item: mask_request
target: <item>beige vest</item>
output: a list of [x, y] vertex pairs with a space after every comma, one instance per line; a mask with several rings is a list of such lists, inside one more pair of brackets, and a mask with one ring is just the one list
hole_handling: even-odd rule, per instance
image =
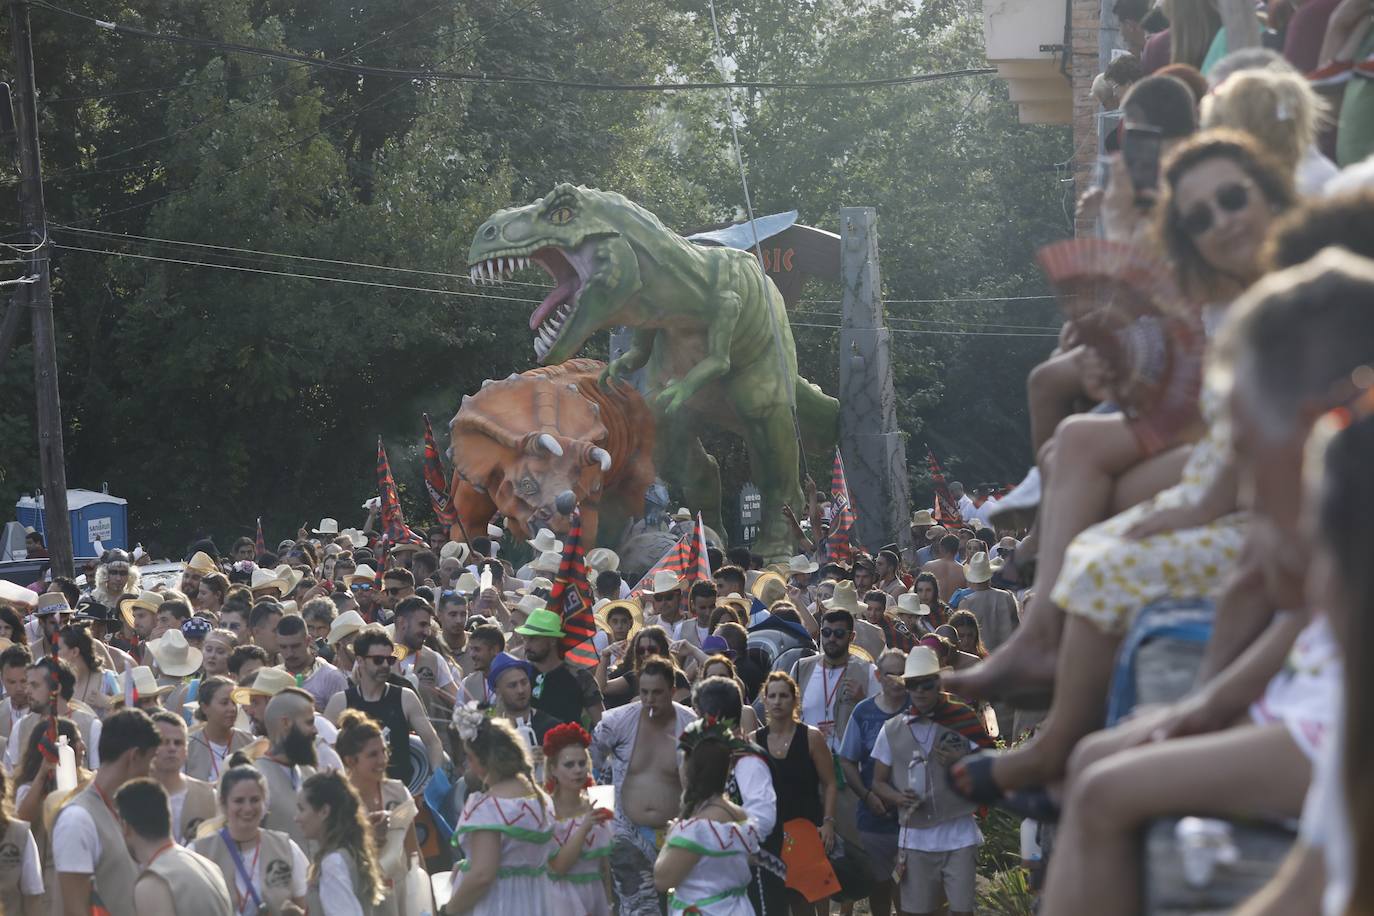
[[[253, 857], [250, 851], [244, 862], [256, 887], [257, 892], [272, 914], [279, 914], [283, 905], [291, 900], [291, 886], [293, 882], [293, 858], [288, 837], [276, 831], [264, 829], [260, 833], [259, 867], [254, 871], [252, 864]], [[220, 833], [198, 838], [192, 845], [191, 849], [218, 866], [232, 901], [237, 902], [236, 889], [237, 871], [233, 858]], [[241, 909], [251, 913], [251, 902], [246, 902]], [[258, 875], [255, 871], [262, 874], [261, 885]]]
[[190, 850], [174, 845], [159, 853], [144, 871], [144, 875], [154, 875], [167, 883], [175, 906], [175, 916], [234, 916], [232, 899], [223, 877], [216, 863]]
[[[346, 863], [354, 893], [357, 898], [364, 916], [373, 916], [374, 908], [370, 900], [363, 899], [362, 884], [358, 868], [353, 856], [346, 852], [342, 852], [342, 857]], [[308, 914], [326, 914], [319, 894], [318, 879], [310, 881], [308, 901], [309, 903]]]
[[0, 837], [0, 901], [18, 901], [20, 897], [20, 887], [23, 856], [28, 844], [31, 833], [29, 823], [18, 819], [11, 819], [6, 829]]
[[174, 834], [178, 842], [184, 845], [194, 839], [201, 824], [217, 815], [218, 811], [215, 789], [209, 783], [189, 777], [183, 776], [186, 787], [186, 794], [177, 823], [173, 825]]
[[[891, 778], [893, 786], [900, 792], [912, 788], [922, 798], [918, 806], [900, 815], [903, 826], [918, 828], [928, 828], [961, 817], [973, 814], [977, 806], [954, 792], [948, 781], [947, 768], [928, 758], [928, 753], [915, 739], [906, 714], [898, 714], [887, 721], [883, 727], [891, 752]], [[909, 763], [915, 756], [926, 760], [924, 785], [912, 787], [910, 783]], [[965, 748], [969, 740], [945, 727], [936, 724], [932, 744], [933, 748], [950, 734]]]
[[294, 767], [295, 777], [294, 782], [291, 769], [265, 757], [261, 757], [254, 762], [266, 779], [268, 791], [268, 809], [261, 826], [286, 834], [304, 850], [308, 850], [308, 844], [295, 819], [299, 790], [304, 781], [316, 772], [312, 767]]
[[854, 643], [867, 652], [876, 661], [886, 647], [886, 638], [882, 628], [863, 619], [856, 617], [855, 624]]
[[[77, 726], [88, 752], [86, 760], [77, 760], [78, 767], [88, 765], [91, 758], [90, 753], [95, 747], [91, 740], [91, 731], [96, 717], [85, 708], [70, 704], [65, 717], [71, 719]], [[20, 720], [18, 737], [19, 743], [19, 758], [21, 762], [34, 728], [40, 722], [47, 723], [48, 717], [29, 713]]]
[[[848, 659], [846, 667], [845, 678], [861, 687], [856, 699], [847, 700], [840, 696], [836, 696], [833, 710], [835, 719], [835, 735], [843, 737], [847, 724], [855, 706], [867, 696], [867, 689], [871, 678], [872, 664], [862, 659], [851, 655]], [[801, 659], [797, 662], [798, 706], [799, 711], [810, 679], [824, 656], [816, 655]]]
[[234, 752], [242, 749], [252, 743], [253, 739], [250, 733], [232, 728], [224, 761], [218, 760], [212, 752], [205, 737], [202, 726], [188, 733], [187, 746], [187, 759], [183, 771], [188, 776], [208, 782], [216, 782], [227, 765], [228, 759]]
[[57, 818], [74, 806], [87, 810], [95, 825], [101, 852], [93, 878], [92, 901], [98, 900], [113, 916], [136, 916], [133, 901], [133, 891], [139, 870], [127, 850], [120, 825], [93, 783], [72, 797]]

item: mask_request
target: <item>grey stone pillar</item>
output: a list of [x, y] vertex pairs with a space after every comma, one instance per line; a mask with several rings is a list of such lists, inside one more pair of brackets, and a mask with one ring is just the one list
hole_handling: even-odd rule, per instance
[[841, 276], [843, 315], [840, 339], [840, 441], [851, 498], [858, 516], [858, 541], [870, 551], [894, 541], [903, 547], [909, 546], [909, 492], [904, 442], [898, 430], [892, 374], [890, 334], [884, 323], [879, 271], [876, 211], [872, 208], [842, 208], [840, 212], [841, 232]]

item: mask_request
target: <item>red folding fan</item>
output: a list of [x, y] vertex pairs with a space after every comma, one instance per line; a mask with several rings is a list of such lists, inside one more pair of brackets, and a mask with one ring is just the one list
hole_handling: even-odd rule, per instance
[[1113, 372], [1112, 395], [1146, 454], [1156, 454], [1201, 426], [1198, 398], [1201, 389], [1205, 337], [1199, 311], [1189, 303], [1173, 281], [1173, 271], [1158, 258], [1135, 247], [1098, 239], [1073, 239], [1045, 246], [1036, 257], [1058, 295], [1066, 317], [1075, 323], [1081, 341], [1096, 351]]

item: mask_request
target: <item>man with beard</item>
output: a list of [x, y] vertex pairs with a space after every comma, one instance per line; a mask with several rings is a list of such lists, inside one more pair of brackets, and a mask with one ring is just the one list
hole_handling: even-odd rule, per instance
[[253, 607], [248, 618], [251, 641], [265, 650], [274, 665], [278, 660], [278, 648], [276, 634], [276, 625], [283, 615], [281, 605], [271, 600], [257, 602]]
[[27, 669], [32, 665], [32, 657], [26, 645], [11, 645], [0, 654], [0, 685], [3, 685], [5, 696], [0, 703], [0, 735], [6, 739], [6, 750], [8, 746], [8, 739], [14, 726], [28, 711]]
[[205, 575], [218, 571], [217, 565], [209, 555], [202, 551], [197, 551], [186, 564], [183, 569], [180, 584], [180, 590], [183, 595], [193, 597], [198, 594], [201, 581]]
[[[257, 742], [245, 749], [249, 757], [256, 757], [270, 748], [266, 710], [271, 700], [286, 689], [295, 689], [295, 678], [282, 669], [261, 666], [259, 657], [253, 656], [243, 660], [240, 669], [250, 672], [239, 676], [239, 685], [231, 694], [232, 701], [242, 708], [250, 722], [253, 734], [259, 736]], [[337, 735], [334, 725], [316, 712], [314, 716], [315, 732], [315, 750], [320, 770], [342, 769], [342, 764], [330, 743]], [[260, 647], [239, 647], [234, 654], [246, 648], [262, 653]]]
[[357, 661], [354, 671], [355, 681], [343, 692], [333, 695], [326, 708], [325, 717], [335, 725], [345, 708], [360, 710], [376, 720], [388, 736], [390, 754], [387, 776], [408, 784], [412, 773], [408, 736], [417, 734], [426, 747], [431, 765], [436, 769], [442, 767], [445, 756], [440, 740], [416, 692], [391, 681], [391, 673], [396, 660], [394, 643], [381, 626], [369, 625], [360, 630], [353, 640], [352, 651]]
[[331, 697], [347, 688], [347, 679], [338, 668], [316, 656], [314, 644], [307, 633], [305, 620], [301, 616], [292, 615], [279, 618], [276, 627], [276, 641], [284, 670], [295, 678], [296, 685], [312, 695], [317, 709], [322, 711]]
[[533, 667], [533, 706], [558, 721], [584, 724], [584, 718], [592, 725], [599, 721], [604, 708], [603, 697], [592, 676], [585, 681], [563, 661], [561, 641], [564, 634], [560, 617], [553, 611], [539, 609], [532, 612], [526, 622], [514, 631], [526, 638], [525, 657]]
[[467, 701], [474, 701], [484, 705], [490, 705], [493, 701], [493, 695], [487, 683], [487, 674], [494, 658], [505, 650], [506, 644], [504, 633], [499, 626], [493, 623], [483, 623], [476, 625], [468, 636], [468, 656], [472, 664], [473, 670], [463, 681], [462, 685]]
[[267, 752], [255, 760], [254, 764], [264, 776], [268, 789], [268, 804], [262, 827], [285, 833], [304, 849], [308, 843], [296, 820], [297, 798], [302, 783], [316, 772], [317, 760], [315, 741], [317, 732], [314, 720], [314, 700], [308, 692], [293, 686], [280, 691], [267, 702], [263, 717], [269, 743]]
[[801, 720], [822, 732], [834, 753], [838, 751], [850, 714], [857, 703], [879, 691], [872, 663], [849, 653], [855, 627], [853, 614], [848, 610], [835, 608], [827, 611], [823, 618], [820, 631], [822, 655], [799, 659], [790, 673], [797, 684], [801, 702]]
[[488, 682], [494, 698], [497, 714], [510, 722], [513, 727], [525, 737], [536, 760], [536, 766], [540, 761], [539, 752], [545, 733], [561, 723], [550, 715], [531, 706], [532, 686], [534, 678], [534, 668], [530, 663], [503, 652], [493, 658], [488, 675]]
[[68, 916], [86, 916], [101, 907], [112, 916], [135, 916], [133, 893], [139, 870], [128, 854], [121, 825], [109, 802], [127, 781], [146, 777], [153, 757], [161, 741], [151, 719], [141, 710], [123, 710], [110, 716], [97, 748], [103, 763], [88, 786], [76, 793], [59, 811], [51, 835], [54, 870], [57, 874], [64, 914]]
[[108, 606], [115, 606], [123, 595], [136, 595], [139, 591], [139, 572], [132, 564], [129, 555], [121, 549], [111, 549], [103, 555], [100, 564], [96, 569], [94, 585], [91, 593], [99, 602]]
[[476, 669], [467, 649], [468, 634], [466, 629], [468, 604], [466, 596], [460, 591], [450, 589], [442, 591], [438, 605], [438, 619], [441, 637], [451, 656], [450, 672], [455, 681], [459, 681]]
[[406, 649], [406, 655], [396, 667], [402, 676], [412, 677], [419, 688], [419, 693], [437, 717], [449, 718], [457, 696], [457, 689], [449, 665], [437, 652], [426, 645], [432, 634], [433, 608], [424, 598], [411, 594], [395, 604], [394, 635], [395, 641]]
[[165, 790], [170, 811], [171, 836], [179, 843], [185, 845], [194, 840], [199, 824], [217, 815], [216, 791], [209, 783], [184, 775], [183, 770], [187, 757], [187, 727], [184, 719], [166, 710], [158, 710], [151, 715], [161, 741], [152, 762], [151, 775]]
[[4, 761], [13, 773], [17, 768], [35, 727], [45, 726], [50, 715], [69, 718], [77, 725], [88, 751], [89, 766], [93, 769], [99, 765], [97, 750], [102, 729], [102, 722], [84, 705], [74, 707], [70, 704], [75, 685], [75, 674], [65, 661], [45, 656], [38, 659], [26, 672], [26, 681], [29, 704], [28, 713], [15, 723], [10, 734]]
[[151, 638], [157, 626], [157, 612], [164, 599], [160, 593], [144, 591], [133, 594], [127, 594], [118, 600], [117, 608], [124, 625], [124, 629], [120, 637], [112, 640], [113, 644], [127, 652], [139, 664], [143, 664], [145, 658], [144, 645]]

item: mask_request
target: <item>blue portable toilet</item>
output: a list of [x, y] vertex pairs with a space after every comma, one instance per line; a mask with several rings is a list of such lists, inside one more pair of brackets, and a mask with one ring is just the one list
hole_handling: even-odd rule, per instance
[[[98, 555], [93, 544], [98, 540], [105, 549], [116, 547], [128, 550], [127, 519], [127, 500], [106, 493], [81, 489], [68, 489], [67, 494], [69, 515], [74, 545], [74, 556], [89, 557]], [[43, 496], [23, 496], [16, 504], [18, 521], [26, 527], [31, 527], [47, 536], [46, 515]]]

